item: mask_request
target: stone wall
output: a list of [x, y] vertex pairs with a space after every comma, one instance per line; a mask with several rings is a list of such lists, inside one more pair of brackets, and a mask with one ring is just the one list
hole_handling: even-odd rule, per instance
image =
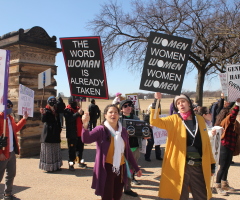
[[56, 37], [54, 36], [51, 38], [43, 28], [39, 27], [34, 27], [27, 30], [20, 29], [17, 31], [6, 34], [0, 37], [0, 49], [5, 49], [10, 50], [10, 58], [9, 81], [8, 98], [13, 102], [14, 106], [13, 108], [14, 112], [15, 120], [18, 121], [23, 117], [17, 114], [19, 90], [19, 83], [33, 90], [35, 94], [34, 101], [34, 114], [32, 118], [29, 117], [26, 124], [21, 131], [17, 132], [18, 136], [20, 148], [20, 153], [19, 157], [28, 157], [40, 154], [40, 135], [42, 131], [43, 125], [41, 121], [41, 116], [39, 112], [39, 107], [43, 94], [43, 90], [38, 88], [38, 74], [50, 68], [51, 68], [51, 85], [45, 87], [43, 106], [46, 106], [46, 99], [50, 96], [56, 96], [56, 91], [54, 88], [57, 84], [53, 76], [57, 74], [57, 67], [55, 63], [56, 54], [62, 50], [56, 47]]

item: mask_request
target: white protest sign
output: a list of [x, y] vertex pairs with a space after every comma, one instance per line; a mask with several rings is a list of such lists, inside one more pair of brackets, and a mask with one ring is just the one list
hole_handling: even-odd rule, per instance
[[44, 71], [44, 72], [38, 74], [38, 89], [42, 89], [42, 88], [47, 86], [51, 84], [51, 68], [48, 68], [50, 69]]
[[233, 102], [237, 100], [238, 97], [239, 99], [240, 93], [240, 64], [236, 64], [234, 65], [230, 65], [226, 67], [227, 71], [228, 89], [228, 101]]
[[216, 134], [215, 136], [211, 136], [210, 139], [210, 141], [212, 149], [213, 156], [216, 162], [216, 168], [215, 172], [217, 172], [218, 167], [219, 163], [220, 151], [221, 141], [221, 137], [223, 129], [223, 128], [219, 126], [215, 126], [212, 128], [216, 129]]
[[4, 107], [3, 100], [4, 92], [5, 76], [5, 71], [6, 61], [6, 57], [7, 53], [6, 50], [4, 50], [0, 49], [0, 112], [3, 112], [4, 111]]
[[228, 96], [228, 86], [227, 77], [227, 73], [219, 73], [220, 83], [221, 81], [222, 93], [225, 95], [223, 96]]
[[146, 154], [146, 151], [147, 141], [148, 140], [144, 139], [142, 141], [142, 148], [140, 149], [140, 153]]
[[167, 131], [165, 129], [161, 129], [157, 127], [153, 126], [152, 128], [154, 140], [155, 145], [159, 145], [166, 144], [167, 136]]
[[25, 86], [20, 84], [19, 87], [19, 94], [18, 111], [18, 115], [23, 115], [26, 110], [29, 116], [29, 117], [33, 117], [34, 105], [34, 91]]
[[135, 111], [139, 111], [140, 110], [140, 106], [139, 101], [138, 94], [126, 94], [126, 98], [131, 100], [133, 102]]

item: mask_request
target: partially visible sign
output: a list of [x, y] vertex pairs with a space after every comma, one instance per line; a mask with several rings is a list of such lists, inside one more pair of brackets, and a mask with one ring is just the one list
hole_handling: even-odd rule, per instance
[[19, 92], [18, 109], [18, 115], [24, 115], [24, 114], [26, 110], [29, 116], [29, 117], [33, 117], [34, 105], [34, 91], [27, 87], [21, 84], [19, 86]]
[[38, 74], [38, 89], [42, 89], [42, 88], [47, 86], [51, 84], [51, 68], [48, 69], [43, 72]]
[[9, 69], [10, 55], [10, 51], [6, 50], [0, 49], [0, 112], [3, 112], [5, 110], [5, 106], [8, 96], [8, 77]]
[[215, 172], [217, 172], [218, 167], [219, 163], [220, 151], [221, 141], [221, 137], [223, 129], [223, 128], [219, 126], [215, 126], [212, 128], [216, 129], [216, 134], [215, 136], [211, 136], [210, 139], [210, 144], [211, 142], [213, 156], [215, 160], [216, 164], [216, 168]]
[[158, 127], [153, 126], [152, 128], [154, 140], [155, 145], [159, 145], [166, 144], [167, 136], [167, 130], [158, 128]]
[[104, 62], [100, 37], [78, 37], [74, 38], [60, 38], [60, 40], [64, 57], [66, 68], [68, 75], [69, 84], [72, 97], [73, 96], [80, 96], [92, 98], [97, 98], [108, 99], [108, 90]]
[[233, 102], [237, 100], [240, 96], [240, 64], [236, 64], [234, 65], [230, 65], [226, 67], [227, 71], [228, 87], [228, 101]]
[[192, 41], [193, 40], [154, 32], [150, 32], [150, 35], [148, 39], [148, 46], [145, 59], [140, 86], [140, 89], [144, 90], [164, 93], [177, 95], [181, 93], [182, 86], [186, 68]]
[[139, 111], [140, 109], [140, 107], [138, 95], [137, 93], [132, 93], [134, 94], [126, 94], [126, 99], [130, 99], [133, 103], [134, 105], [134, 109], [135, 111]]
[[220, 83], [221, 81], [222, 93], [225, 95], [223, 96], [228, 96], [228, 84], [227, 77], [227, 73], [219, 73]]
[[142, 146], [140, 150], [140, 153], [146, 154], [146, 152], [147, 140], [146, 139], [142, 139]]

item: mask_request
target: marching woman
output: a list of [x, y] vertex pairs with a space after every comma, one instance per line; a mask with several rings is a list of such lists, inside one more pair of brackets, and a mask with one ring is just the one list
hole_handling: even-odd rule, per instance
[[62, 163], [61, 149], [60, 144], [61, 140], [60, 136], [61, 130], [61, 124], [60, 120], [59, 115], [56, 109], [57, 108], [56, 104], [57, 102], [55, 97], [54, 96], [50, 96], [47, 101], [47, 104], [45, 108], [40, 108], [40, 112], [42, 115], [42, 121], [44, 124], [43, 133], [42, 131], [40, 142], [41, 142], [40, 161], [39, 168], [48, 172], [51, 172], [56, 171], [61, 169]]
[[129, 145], [128, 134], [125, 128], [124, 129], [119, 121], [119, 117], [120, 109], [115, 105], [108, 105], [104, 110], [104, 120], [103, 125], [97, 126], [91, 131], [88, 130], [89, 114], [85, 113], [82, 118], [83, 125], [82, 138], [83, 143], [89, 143], [96, 142], [96, 155], [94, 168], [93, 175], [92, 188], [95, 189], [95, 194], [101, 196], [103, 200], [120, 200], [122, 195], [124, 184], [127, 184], [127, 178], [130, 174], [128, 163], [131, 164], [137, 173], [137, 176], [140, 177], [142, 173], [137, 164], [133, 156]]
[[158, 116], [154, 117], [157, 99], [161, 99], [161, 93], [157, 92], [155, 95], [155, 103], [153, 103], [150, 118], [150, 124], [157, 127], [167, 130], [168, 134], [162, 169], [159, 192], [159, 197], [176, 200], [187, 200], [189, 197], [189, 187], [195, 200], [206, 200], [211, 198], [212, 196], [210, 185], [211, 175], [213, 175], [215, 168], [215, 162], [213, 157], [208, 134], [204, 118], [201, 116], [194, 114], [192, 103], [188, 96], [182, 94], [174, 98], [173, 103], [174, 108], [177, 114], [162, 118]]

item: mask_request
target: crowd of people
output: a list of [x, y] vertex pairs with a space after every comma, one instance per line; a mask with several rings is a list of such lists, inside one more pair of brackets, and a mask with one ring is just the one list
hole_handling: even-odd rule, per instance
[[[222, 95], [218, 102], [213, 104], [210, 108], [197, 106], [187, 95], [181, 94], [175, 97], [170, 107], [168, 117], [160, 117], [161, 111], [161, 93], [157, 92], [153, 103], [149, 106], [148, 111], [143, 120], [152, 126], [167, 130], [168, 136], [164, 155], [162, 155], [160, 145], [155, 145], [155, 152], [156, 160], [162, 161], [162, 171], [158, 196], [165, 199], [182, 200], [188, 199], [190, 191], [195, 200], [211, 199], [212, 195], [211, 183], [212, 175], [217, 174], [214, 181], [217, 193], [224, 196], [235, 190], [228, 182], [228, 172], [234, 156], [240, 154], [240, 125], [237, 118], [239, 112], [240, 98], [233, 102], [227, 102]], [[69, 170], [74, 171], [76, 162], [80, 168], [88, 168], [83, 159], [84, 144], [96, 142], [96, 154], [93, 172], [92, 187], [103, 200], [120, 200], [123, 193], [133, 197], [138, 197], [137, 193], [132, 190], [132, 184], [139, 185], [140, 181], [136, 180], [136, 176], [141, 177], [142, 172], [138, 165], [143, 140], [147, 140], [145, 161], [151, 162], [150, 155], [155, 142], [152, 128], [149, 137], [130, 137], [123, 122], [125, 120], [141, 120], [134, 113], [134, 103], [129, 99], [121, 99], [121, 93], [117, 93], [113, 103], [105, 107], [103, 114], [103, 118], [101, 122], [101, 112], [94, 99], [92, 99], [87, 111], [82, 110], [81, 106], [73, 96], [69, 97], [67, 106], [60, 96], [57, 100], [54, 96], [48, 97], [46, 108], [40, 108], [41, 118], [43, 126], [40, 142], [41, 143], [39, 169], [50, 173], [60, 170], [63, 163], [60, 146], [62, 129], [66, 127], [66, 134], [68, 149], [68, 162]], [[9, 141], [0, 137], [0, 181], [3, 177], [6, 170], [7, 174], [5, 181], [4, 199], [13, 199], [12, 191], [13, 183], [16, 172], [16, 155], [19, 150], [16, 134], [24, 125], [28, 116], [26, 112], [20, 121], [16, 124], [11, 116], [12, 102], [8, 99], [6, 135]], [[216, 166], [216, 161], [213, 156], [209, 137], [217, 137], [215, 125], [222, 127], [220, 154], [219, 162], [219, 170]], [[1, 123], [0, 130], [3, 133], [3, 112], [0, 116]], [[97, 126], [97, 121], [100, 117], [100, 125]]]

